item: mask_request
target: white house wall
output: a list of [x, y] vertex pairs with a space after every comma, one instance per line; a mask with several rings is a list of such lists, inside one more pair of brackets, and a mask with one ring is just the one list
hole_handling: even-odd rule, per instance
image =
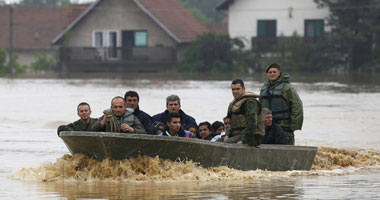
[[291, 36], [295, 32], [300, 36], [304, 36], [304, 27], [306, 19], [325, 19], [325, 26], [326, 24], [326, 19], [329, 14], [329, 10], [326, 8], [318, 8], [314, 0], [236, 0], [230, 4], [228, 13], [229, 17], [229, 33], [231, 38], [241, 38], [246, 44], [247, 49], [251, 49], [251, 38], [257, 36], [257, 20], [276, 20], [277, 26], [277, 36]]

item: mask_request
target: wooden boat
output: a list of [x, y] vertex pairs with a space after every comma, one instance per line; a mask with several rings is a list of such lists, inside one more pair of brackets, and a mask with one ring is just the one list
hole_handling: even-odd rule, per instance
[[258, 147], [252, 147], [242, 144], [231, 144], [206, 141], [198, 139], [149, 135], [117, 133], [92, 132], [62, 131], [60, 136], [72, 154], [81, 153], [100, 161], [106, 158], [117, 160], [144, 155], [153, 157], [158, 156], [161, 158], [173, 160], [191, 160], [198, 163], [204, 167], [212, 167], [225, 166], [241, 170], [254, 170], [258, 169], [274, 171], [301, 170], [310, 170], [317, 151], [317, 147], [303, 146], [279, 145], [261, 145]]

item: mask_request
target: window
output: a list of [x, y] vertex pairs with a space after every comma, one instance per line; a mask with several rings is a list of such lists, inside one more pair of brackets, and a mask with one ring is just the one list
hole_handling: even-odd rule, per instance
[[94, 35], [94, 45], [92, 46], [98, 47], [102, 47], [103, 45], [103, 32], [95, 32]]
[[135, 34], [135, 46], [147, 46], [147, 32], [145, 31], [136, 31]]
[[125, 30], [123, 31], [122, 32], [122, 46], [125, 47], [143, 47], [148, 46], [147, 33], [148, 32], [144, 31]]
[[94, 31], [93, 34], [93, 46], [96, 47], [117, 47], [118, 41], [118, 32], [116, 31], [104, 30], [100, 30], [102, 31]]
[[276, 20], [258, 20], [258, 23], [257, 36], [260, 37], [275, 38], [276, 36]]
[[324, 20], [320, 19], [322, 20], [305, 20], [305, 37], [308, 38], [314, 38], [323, 36], [324, 32]]

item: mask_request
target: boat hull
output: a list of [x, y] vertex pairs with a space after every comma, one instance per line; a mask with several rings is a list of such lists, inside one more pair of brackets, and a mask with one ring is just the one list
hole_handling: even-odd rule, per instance
[[254, 170], [258, 169], [274, 171], [301, 170], [310, 170], [318, 147], [283, 145], [261, 145], [257, 148], [242, 144], [232, 144], [206, 141], [202, 140], [189, 138], [171, 137], [137, 134], [93, 132], [62, 131], [60, 136], [72, 154], [81, 153], [100, 161], [107, 158], [115, 160], [120, 160], [141, 155], [146, 155], [152, 157], [158, 156], [161, 158], [173, 160], [191, 160], [198, 163], [204, 167], [212, 167], [225, 166], [241, 170]]

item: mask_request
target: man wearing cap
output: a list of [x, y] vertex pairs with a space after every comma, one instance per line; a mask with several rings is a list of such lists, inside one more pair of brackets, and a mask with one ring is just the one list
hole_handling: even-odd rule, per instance
[[303, 105], [301, 100], [295, 89], [294, 89], [290, 83], [290, 78], [289, 74], [280, 72], [280, 67], [277, 63], [273, 63], [267, 67], [266, 71], [267, 79], [261, 89], [260, 94], [260, 101], [263, 107], [265, 107], [271, 110], [274, 123], [278, 123], [283, 129], [287, 139], [287, 144], [291, 145], [295, 145], [294, 134], [294, 130], [301, 130], [303, 122]]

